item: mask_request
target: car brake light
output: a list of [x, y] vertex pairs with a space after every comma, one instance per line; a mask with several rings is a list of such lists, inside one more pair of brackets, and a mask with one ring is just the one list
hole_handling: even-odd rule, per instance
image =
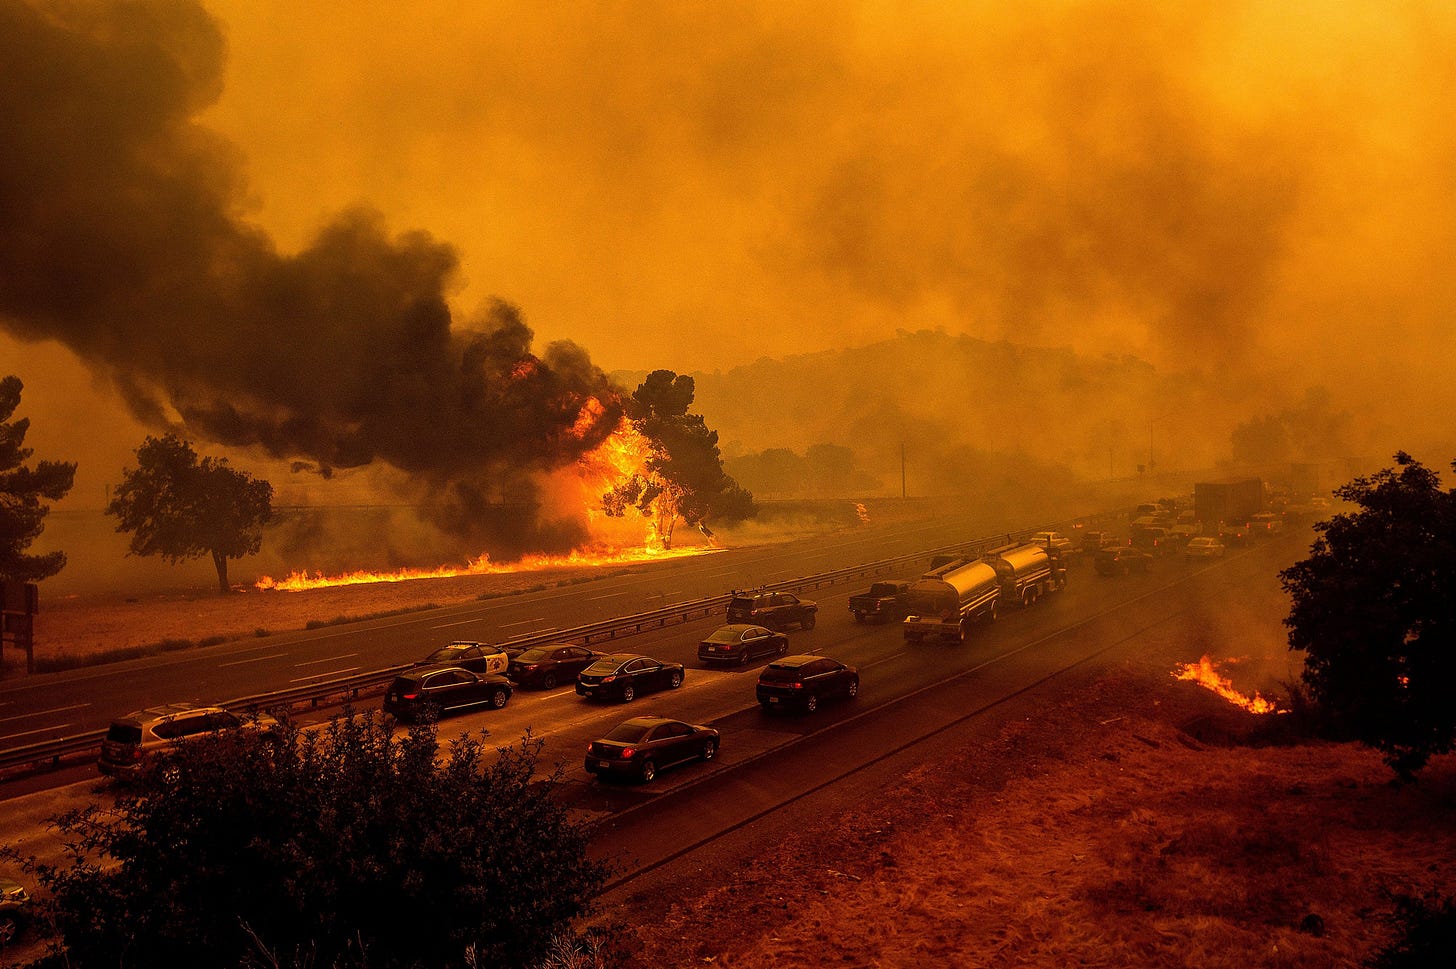
[[601, 679], [601, 684], [606, 684], [615, 681], [617, 675], [610, 675], [605, 677]]
[[621, 758], [631, 758], [635, 753], [635, 748], [629, 747], [621, 749]]
[[401, 694], [400, 699], [408, 701], [412, 701], [418, 698], [419, 694], [417, 693], [409, 693], [405, 694]]
[[803, 682], [795, 681], [792, 685], [792, 689], [803, 689]]

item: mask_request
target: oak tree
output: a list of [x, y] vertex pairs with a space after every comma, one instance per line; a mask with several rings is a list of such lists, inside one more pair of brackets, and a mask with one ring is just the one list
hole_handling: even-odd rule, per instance
[[1441, 489], [1438, 475], [1403, 452], [1395, 454], [1396, 467], [1352, 480], [1334, 493], [1358, 508], [1314, 525], [1318, 534], [1308, 557], [1279, 573], [1292, 602], [1286, 624], [1291, 648], [1306, 653], [1303, 679], [1320, 708], [1351, 735], [1381, 752], [1385, 760], [1402, 778], [1409, 779], [1434, 755], [1451, 751], [1456, 735], [1456, 595], [1456, 492]]
[[272, 485], [229, 467], [225, 458], [199, 457], [189, 443], [170, 434], [160, 438], [148, 436], [136, 452], [138, 467], [127, 469], [105, 511], [118, 519], [116, 531], [131, 533], [130, 553], [143, 556], [158, 555], [173, 563], [210, 554], [217, 572], [219, 592], [228, 593], [227, 560], [257, 553], [261, 546], [262, 528], [271, 518]]

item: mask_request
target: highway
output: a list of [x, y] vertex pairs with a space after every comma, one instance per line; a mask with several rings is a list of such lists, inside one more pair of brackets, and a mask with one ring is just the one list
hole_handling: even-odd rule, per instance
[[[0, 750], [105, 727], [112, 717], [163, 702], [217, 703], [411, 662], [455, 639], [505, 643], [522, 637], [661, 608], [668, 605], [986, 536], [991, 526], [968, 516], [894, 527], [873, 527], [826, 538], [721, 551], [702, 556], [651, 564], [578, 585], [306, 631], [292, 632], [0, 683]], [[669, 645], [655, 640], [651, 648], [665, 650], [664, 657], [693, 663], [699, 631], [678, 628]], [[635, 640], [606, 648], [651, 651]], [[428, 582], [421, 582], [420, 598], [428, 602]]]

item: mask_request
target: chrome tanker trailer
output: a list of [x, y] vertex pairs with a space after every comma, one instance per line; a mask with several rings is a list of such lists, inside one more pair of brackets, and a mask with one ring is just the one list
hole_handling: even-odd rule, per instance
[[981, 618], [994, 619], [1002, 587], [995, 568], [984, 561], [956, 560], [928, 573], [911, 585], [907, 593], [907, 615], [903, 622], [905, 639], [909, 642], [917, 642], [927, 638], [966, 640], [970, 624]]
[[1066, 568], [1057, 549], [1035, 544], [1022, 544], [994, 550], [985, 556], [985, 561], [995, 569], [1000, 585], [1000, 599], [1003, 604], [1014, 603], [1023, 607], [1028, 606], [1045, 593], [1062, 589], [1066, 583]]

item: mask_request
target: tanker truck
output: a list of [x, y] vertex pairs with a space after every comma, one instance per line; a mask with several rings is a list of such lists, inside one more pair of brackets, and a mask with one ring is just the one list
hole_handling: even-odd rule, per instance
[[907, 615], [903, 622], [904, 635], [907, 642], [918, 642], [926, 638], [949, 639], [963, 641], [967, 638], [969, 626], [978, 619], [994, 620], [1002, 587], [995, 568], [984, 561], [959, 559], [929, 572], [911, 585], [907, 593]]
[[989, 552], [979, 560], [957, 560], [927, 573], [907, 591], [907, 616], [903, 623], [906, 642], [918, 642], [927, 638], [966, 640], [970, 624], [979, 619], [994, 620], [1002, 603], [1029, 606], [1045, 593], [1060, 590], [1066, 586], [1067, 567], [1056, 549], [1033, 544], [1008, 545]]
[[1060, 590], [1066, 586], [1067, 569], [1058, 548], [1049, 545], [1023, 544], [996, 549], [987, 554], [985, 559], [995, 569], [1000, 585], [1000, 598], [1003, 603], [1029, 606], [1045, 593]]

